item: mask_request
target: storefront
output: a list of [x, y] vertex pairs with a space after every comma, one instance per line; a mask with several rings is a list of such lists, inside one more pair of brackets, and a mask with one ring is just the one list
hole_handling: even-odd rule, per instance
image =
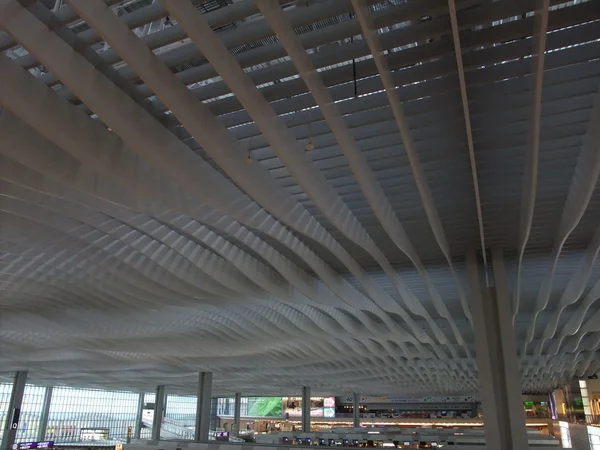
[[522, 397], [524, 401], [523, 403], [525, 411], [526, 418], [552, 418], [550, 399], [548, 395], [526, 395]]
[[[252, 432], [259, 433], [282, 431], [295, 431], [301, 429], [302, 403], [302, 397], [242, 397], [240, 408], [240, 434]], [[233, 417], [235, 406], [235, 398], [217, 398], [217, 427], [225, 431], [233, 431]], [[333, 419], [336, 414], [335, 397], [311, 397], [311, 419]]]
[[[429, 396], [427, 397], [359, 397], [360, 419], [395, 419], [410, 418], [415, 419], [436, 418], [440, 419], [449, 418], [473, 418], [478, 416], [479, 402], [472, 396], [451, 396], [437, 397]], [[349, 418], [353, 417], [353, 397], [337, 397], [336, 402], [336, 417], [344, 417]]]

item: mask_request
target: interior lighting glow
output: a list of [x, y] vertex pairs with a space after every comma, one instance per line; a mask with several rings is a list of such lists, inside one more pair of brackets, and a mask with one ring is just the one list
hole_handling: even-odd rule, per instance
[[564, 448], [572, 448], [571, 438], [570, 433], [569, 424], [570, 423], [561, 421], [559, 422], [561, 441], [563, 449]]

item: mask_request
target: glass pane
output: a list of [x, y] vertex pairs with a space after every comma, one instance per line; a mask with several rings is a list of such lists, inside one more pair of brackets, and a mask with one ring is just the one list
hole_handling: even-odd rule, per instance
[[5, 422], [7, 418], [8, 410], [12, 388], [12, 383], [0, 383], [0, 439], [2, 438], [5, 428]]
[[175, 438], [180, 439], [193, 440], [195, 427], [197, 398], [196, 396], [167, 395], [165, 419], [161, 431], [161, 437], [166, 439]]
[[46, 388], [44, 387], [29, 385], [25, 386], [18, 431], [17, 429], [16, 442], [32, 441], [36, 441], [41, 419]]
[[129, 425], [135, 430], [135, 424], [138, 401], [138, 393], [119, 391], [107, 391], [95, 389], [78, 389], [63, 387], [56, 387], [53, 392], [50, 408], [46, 439], [53, 440], [58, 443], [65, 442], [76, 442], [82, 440], [103, 440], [107, 438], [111, 440], [126, 440]]

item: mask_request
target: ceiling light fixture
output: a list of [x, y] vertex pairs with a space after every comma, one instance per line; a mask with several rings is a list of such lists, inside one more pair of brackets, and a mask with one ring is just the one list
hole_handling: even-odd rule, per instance
[[305, 151], [312, 151], [316, 148], [315, 146], [312, 142], [312, 137], [311, 124], [309, 123], [308, 125], [309, 139], [308, 143], [305, 146]]
[[246, 165], [247, 164], [251, 164], [253, 163], [253, 159], [251, 153], [251, 137], [248, 141], [247, 156], [245, 160]]

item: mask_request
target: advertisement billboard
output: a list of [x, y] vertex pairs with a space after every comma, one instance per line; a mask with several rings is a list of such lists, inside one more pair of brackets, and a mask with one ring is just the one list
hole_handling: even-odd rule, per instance
[[[311, 417], [320, 418], [331, 418], [335, 417], [335, 397], [311, 397], [311, 411], [310, 413]], [[282, 397], [283, 409], [283, 415], [292, 418], [297, 418], [302, 416], [302, 397]]]
[[[282, 397], [241, 397], [240, 413], [241, 417], [282, 417]], [[217, 416], [234, 416], [235, 400], [232, 396], [231, 398], [218, 398], [217, 403]]]
[[[248, 400], [245, 414], [242, 410], [242, 416], [251, 417], [282, 417], [282, 406], [281, 397], [248, 397], [247, 400]], [[242, 406], [243, 408], [243, 401]]]

